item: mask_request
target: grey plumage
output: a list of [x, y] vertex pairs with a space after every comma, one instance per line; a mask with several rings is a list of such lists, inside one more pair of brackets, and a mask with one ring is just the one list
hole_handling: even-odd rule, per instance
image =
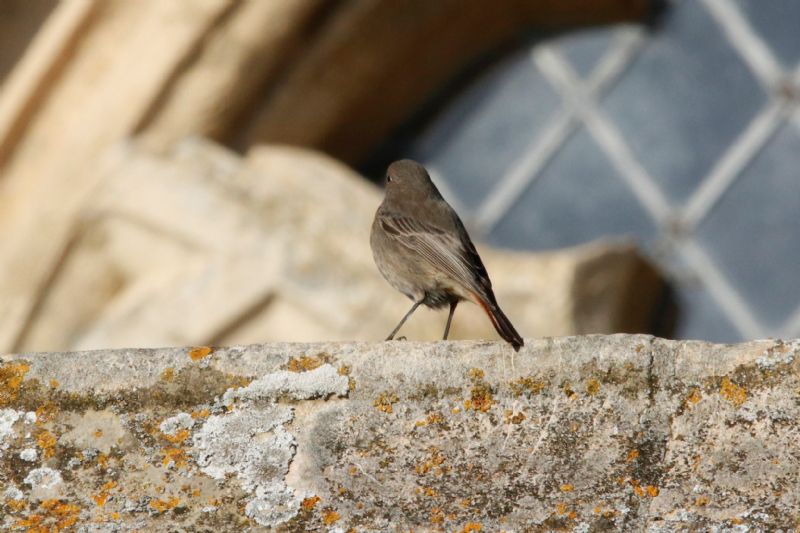
[[487, 272], [461, 220], [449, 204], [444, 200], [423, 166], [411, 160], [403, 160], [392, 163], [388, 168], [385, 199], [377, 211], [373, 222], [370, 242], [376, 264], [388, 283], [414, 301], [414, 305], [386, 340], [391, 339], [405, 321], [420, 304], [436, 309], [449, 305], [450, 309], [444, 336], [446, 340], [454, 311], [460, 301], [469, 300], [479, 304], [486, 312], [499, 334], [517, 350], [523, 345], [523, 340], [497, 304]]

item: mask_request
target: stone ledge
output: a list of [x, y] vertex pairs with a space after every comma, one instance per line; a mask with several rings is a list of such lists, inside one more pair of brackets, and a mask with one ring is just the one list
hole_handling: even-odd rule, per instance
[[519, 354], [496, 342], [282, 343], [210, 349], [200, 347], [17, 355], [0, 357], [0, 528], [81, 526], [84, 531], [277, 529], [383, 531], [400, 526], [426, 531], [637, 530], [670, 531], [688, 527], [719, 530], [795, 528], [800, 506], [800, 457], [796, 445], [800, 405], [797, 401], [799, 341], [758, 341], [734, 345], [662, 340], [646, 336], [616, 335], [530, 340]]

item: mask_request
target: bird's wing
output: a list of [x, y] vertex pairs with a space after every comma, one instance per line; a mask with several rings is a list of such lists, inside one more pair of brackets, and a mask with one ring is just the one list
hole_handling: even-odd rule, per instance
[[483, 296], [491, 292], [491, 284], [484, 266], [473, 244], [460, 224], [457, 229], [461, 229], [462, 236], [456, 231], [448, 231], [430, 224], [409, 217], [385, 214], [381, 219], [380, 223], [386, 234], [411, 251], [417, 254], [435, 268], [446, 273], [466, 288]]

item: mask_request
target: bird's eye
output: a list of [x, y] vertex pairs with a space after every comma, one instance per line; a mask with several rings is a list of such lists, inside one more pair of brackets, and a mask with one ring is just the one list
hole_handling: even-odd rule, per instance
[[391, 176], [387, 174], [386, 177], [386, 181], [387, 183], [392, 181]]

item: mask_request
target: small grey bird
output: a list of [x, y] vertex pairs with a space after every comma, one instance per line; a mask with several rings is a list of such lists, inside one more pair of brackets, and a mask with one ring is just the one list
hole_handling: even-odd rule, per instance
[[517, 351], [525, 343], [497, 304], [487, 272], [463, 224], [454, 209], [445, 201], [422, 165], [414, 161], [406, 159], [392, 163], [387, 169], [385, 197], [377, 211], [372, 225], [370, 242], [376, 266], [389, 284], [410, 298], [415, 303], [386, 339], [390, 341], [420, 304], [435, 309], [450, 306], [443, 339], [447, 339], [455, 308], [461, 300], [469, 300], [481, 306], [490, 318], [499, 335]]

